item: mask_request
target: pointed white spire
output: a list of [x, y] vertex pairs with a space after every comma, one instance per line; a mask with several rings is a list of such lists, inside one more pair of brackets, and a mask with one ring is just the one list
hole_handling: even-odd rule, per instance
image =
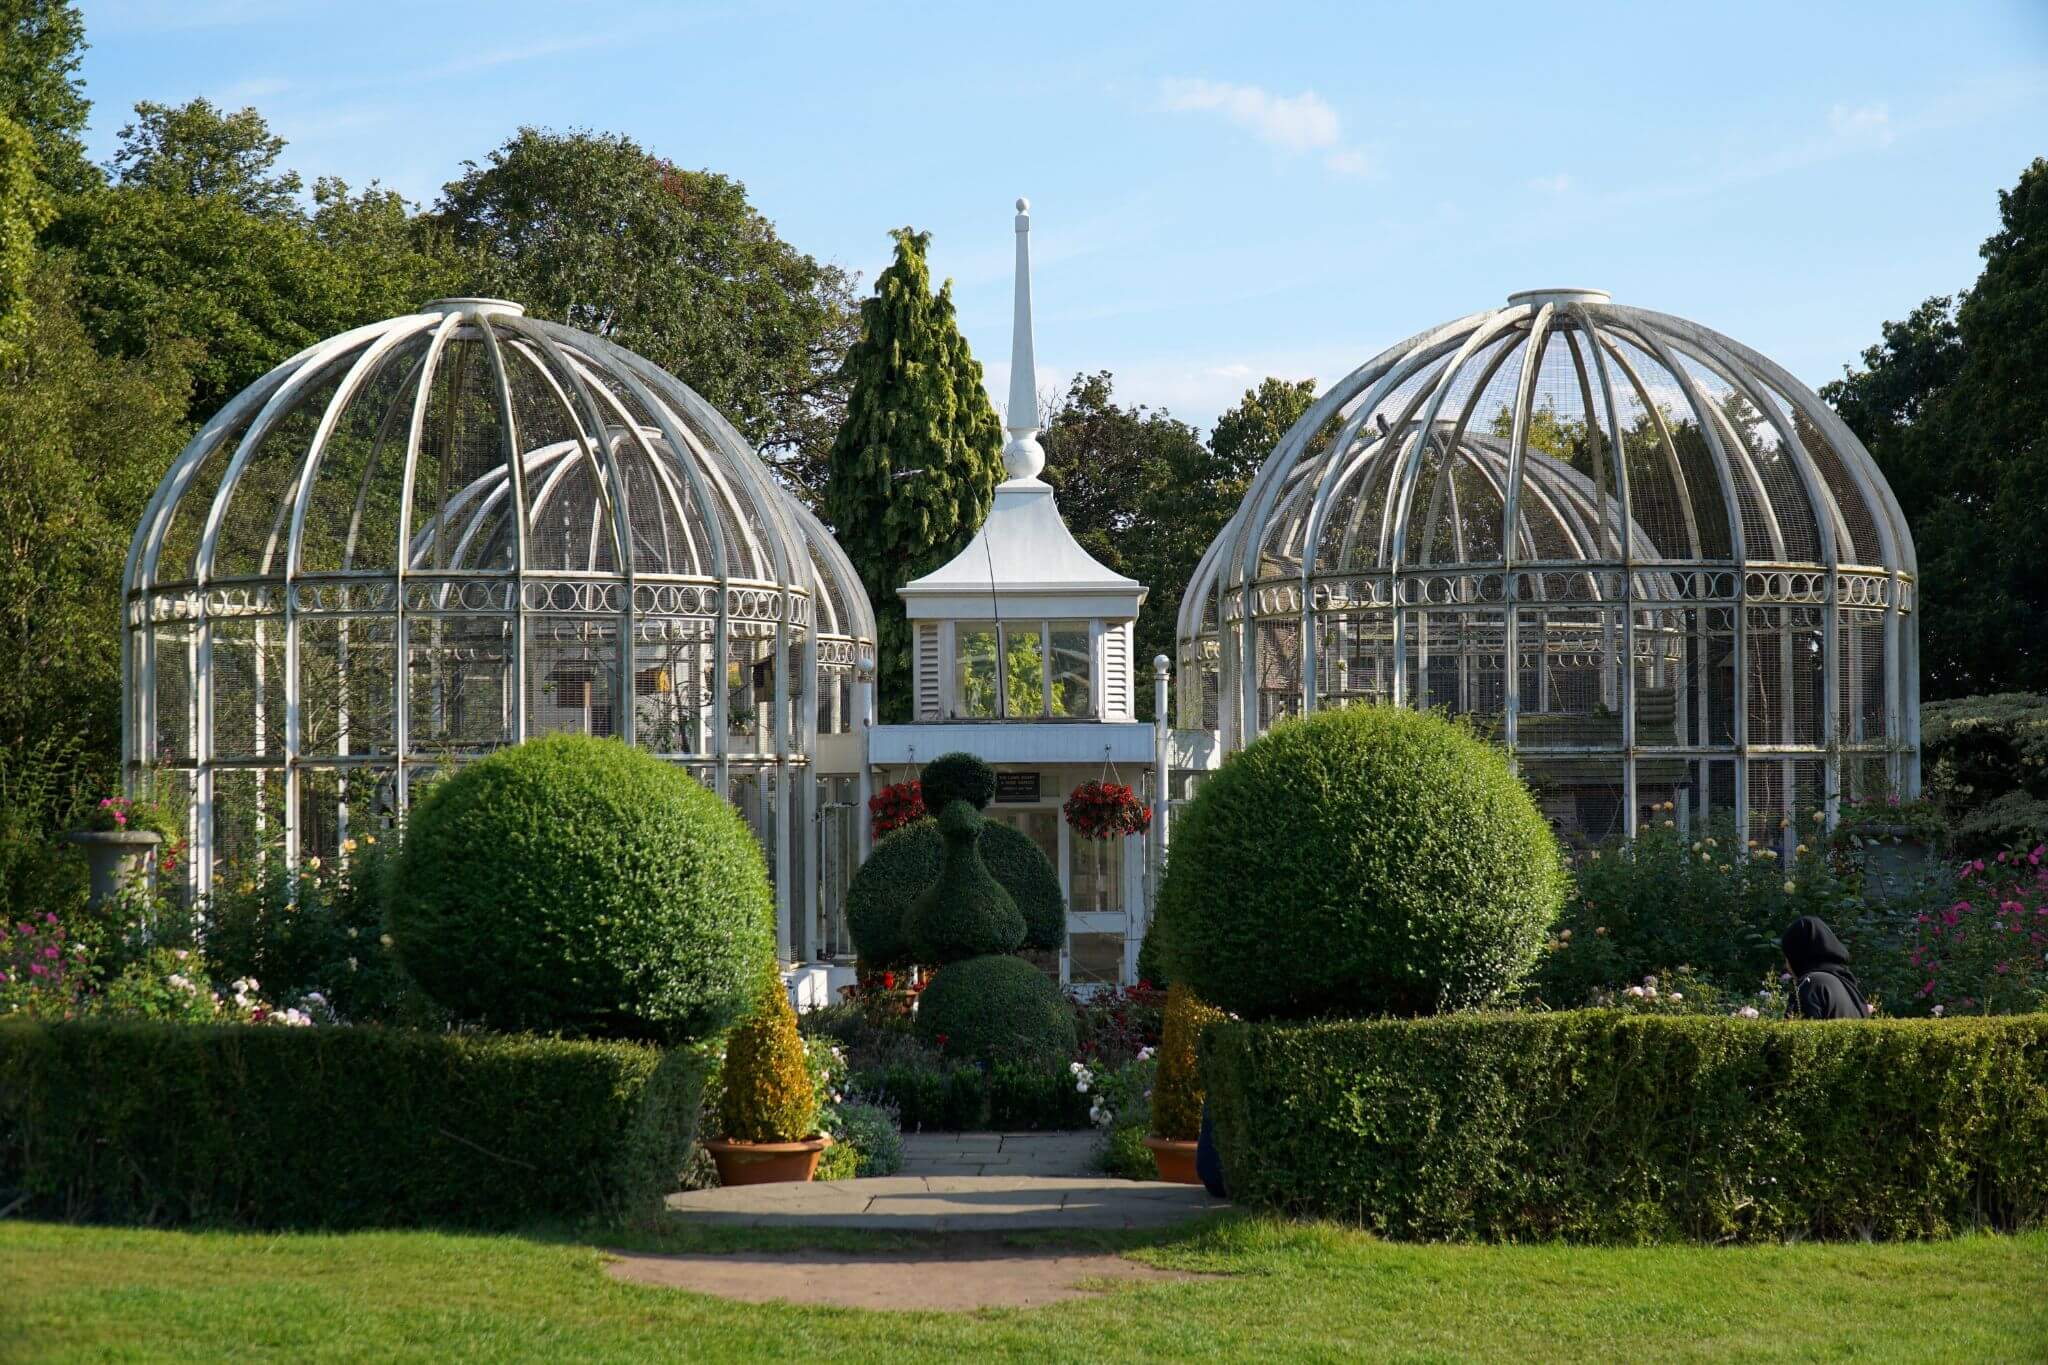
[[1020, 197], [1016, 202], [1016, 266], [1013, 338], [1008, 406], [1005, 427], [1010, 437], [1001, 454], [1010, 480], [1035, 480], [1045, 464], [1045, 454], [1037, 436], [1036, 386], [1031, 298], [1029, 242], [1029, 201]]

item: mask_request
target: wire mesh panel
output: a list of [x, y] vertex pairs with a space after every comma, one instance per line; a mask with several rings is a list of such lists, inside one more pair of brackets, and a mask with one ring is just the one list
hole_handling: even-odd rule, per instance
[[1227, 748], [1243, 747], [1283, 714], [1358, 701], [1395, 701], [1465, 714], [1506, 745], [1562, 833], [1580, 843], [1632, 832], [1652, 818], [1776, 829], [1794, 805], [1832, 818], [1845, 791], [1911, 795], [1918, 785], [1917, 732], [1905, 723], [1917, 662], [1912, 543], [1897, 505], [1866, 451], [1814, 394], [1766, 358], [1687, 320], [1615, 304], [1597, 290], [1545, 290], [1418, 334], [1367, 363], [1321, 397], [1271, 453], [1181, 600], [1178, 655], [1187, 674], [1181, 720], [1217, 726]]
[[190, 804], [197, 890], [229, 863], [346, 855], [352, 830], [379, 829], [455, 765], [532, 736], [563, 731], [633, 739], [735, 799], [764, 840], [789, 929], [815, 898], [808, 818], [813, 735], [850, 733], [859, 722], [852, 680], [873, 670], [873, 613], [845, 555], [713, 408], [671, 376], [601, 338], [525, 317], [517, 304], [461, 298], [336, 337], [290, 359], [231, 401], [178, 456], [138, 526], [129, 557], [125, 759], [131, 784]]

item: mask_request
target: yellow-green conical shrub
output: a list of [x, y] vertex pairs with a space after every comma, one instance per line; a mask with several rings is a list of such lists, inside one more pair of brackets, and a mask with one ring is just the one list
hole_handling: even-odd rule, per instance
[[719, 1115], [726, 1138], [751, 1142], [790, 1142], [807, 1138], [817, 1130], [817, 1103], [795, 1014], [777, 973], [769, 972], [764, 979], [755, 1014], [735, 1030], [727, 1041]]
[[1176, 983], [1168, 989], [1152, 1101], [1152, 1132], [1159, 1138], [1192, 1141], [1199, 1137], [1203, 1093], [1197, 1068], [1197, 1046], [1202, 1029], [1223, 1017], [1220, 1011], [1202, 1002], [1187, 985]]

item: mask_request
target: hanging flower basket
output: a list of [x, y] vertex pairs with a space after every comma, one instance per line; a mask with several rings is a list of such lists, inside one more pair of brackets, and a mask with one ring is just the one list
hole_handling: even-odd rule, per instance
[[872, 838], [878, 839], [897, 829], [926, 817], [927, 813], [922, 794], [921, 782], [915, 779], [889, 785], [876, 792], [869, 802]]
[[1064, 806], [1065, 817], [1071, 828], [1083, 838], [1106, 839], [1144, 833], [1150, 828], [1152, 809], [1139, 801], [1132, 788], [1110, 781], [1089, 781], [1074, 789]]

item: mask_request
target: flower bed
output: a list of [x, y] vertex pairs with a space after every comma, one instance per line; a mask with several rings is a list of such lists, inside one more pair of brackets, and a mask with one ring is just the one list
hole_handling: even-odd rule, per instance
[[1205, 1032], [1201, 1066], [1232, 1198], [1248, 1205], [1355, 1222], [1387, 1236], [1433, 1240], [1730, 1241], [1823, 1237], [1903, 1238], [2032, 1226], [2048, 1218], [2048, 1016], [1827, 1024], [1699, 1017], [1629, 1017], [1613, 1010], [1292, 1025], [1217, 1024]]
[[632, 1044], [418, 1033], [368, 1028], [289, 1028], [94, 1021], [49, 1024], [0, 1022], [0, 1187], [27, 1197], [27, 1215], [127, 1222], [349, 1227], [434, 1223], [505, 1226], [538, 1220], [641, 1216], [675, 1185], [692, 1139], [701, 1069], [693, 1054]]

